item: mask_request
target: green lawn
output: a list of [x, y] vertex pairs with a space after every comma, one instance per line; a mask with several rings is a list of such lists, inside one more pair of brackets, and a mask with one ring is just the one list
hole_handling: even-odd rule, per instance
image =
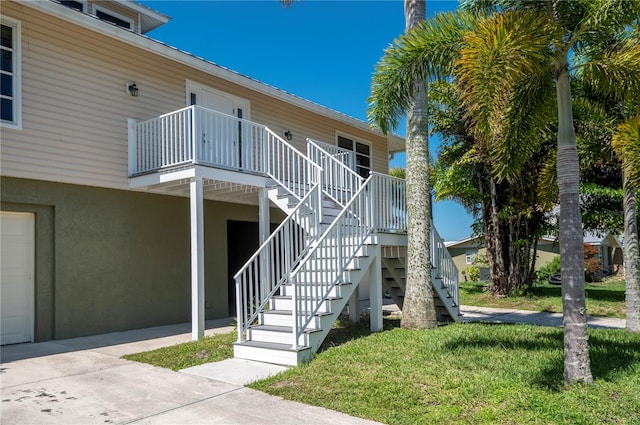
[[[460, 300], [462, 305], [507, 308], [552, 312], [562, 312], [561, 288], [547, 283], [533, 287], [531, 293], [523, 294], [515, 293], [507, 297], [494, 297], [492, 292], [483, 290], [485, 283], [479, 282], [463, 282], [460, 286]], [[586, 297], [588, 314], [594, 316], [600, 316], [620, 318], [625, 318], [625, 283], [623, 279], [614, 277], [606, 279], [602, 282], [586, 284]]]
[[630, 334], [623, 330], [589, 330], [594, 385], [565, 387], [563, 383], [563, 338], [561, 329], [519, 325], [453, 324], [429, 331], [405, 331], [398, 328], [349, 341], [320, 353], [310, 364], [289, 370], [269, 379], [255, 383], [251, 387], [288, 399], [324, 407], [389, 424], [640, 424], [640, 336]]
[[213, 335], [202, 339], [198, 341], [194, 341], [161, 348], [155, 350], [127, 355], [123, 356], [124, 359], [136, 361], [170, 369], [175, 371], [186, 368], [206, 363], [220, 361], [233, 356], [233, 348], [232, 344], [237, 338], [237, 332], [233, 332]]

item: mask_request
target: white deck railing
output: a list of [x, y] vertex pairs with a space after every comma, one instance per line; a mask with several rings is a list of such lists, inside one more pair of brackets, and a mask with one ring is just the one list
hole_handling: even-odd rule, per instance
[[372, 172], [375, 190], [372, 194], [373, 207], [376, 231], [390, 233], [401, 233], [407, 231], [406, 181], [402, 179], [378, 173]]
[[[324, 148], [335, 148], [330, 145], [307, 139], [307, 155], [311, 161], [318, 165], [323, 170], [321, 186], [324, 193], [340, 205], [346, 204], [360, 188], [364, 180], [350, 168], [328, 151]], [[338, 151], [338, 155], [343, 154]]]
[[136, 123], [133, 129], [130, 152], [129, 171], [130, 176], [153, 172], [189, 164], [196, 164], [237, 171], [267, 175], [277, 181], [300, 200], [305, 196], [319, 177], [316, 166], [305, 156], [264, 125], [259, 124], [198, 106], [194, 105], [145, 121]]

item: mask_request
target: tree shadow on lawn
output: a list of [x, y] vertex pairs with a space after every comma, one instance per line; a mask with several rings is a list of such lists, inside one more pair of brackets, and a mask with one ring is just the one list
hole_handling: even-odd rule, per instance
[[[446, 343], [445, 348], [453, 351], [474, 348], [485, 348], [494, 349], [501, 346], [504, 350], [525, 351], [550, 350], [556, 352], [550, 361], [540, 365], [539, 369], [532, 372], [529, 383], [534, 387], [558, 391], [564, 388], [563, 374], [564, 370], [563, 343], [563, 334], [562, 329], [554, 329], [550, 332], [542, 333], [532, 340], [530, 334], [523, 330], [522, 336], [511, 335], [508, 340], [504, 338], [497, 338], [480, 334], [458, 340], [453, 340]], [[596, 332], [589, 332], [589, 351], [593, 378], [608, 381], [615, 381], [620, 374], [632, 369], [635, 364], [640, 364], [640, 338], [627, 333], [623, 330], [600, 330]], [[512, 324], [486, 324], [486, 326], [505, 326], [514, 327], [520, 325]], [[623, 334], [624, 337], [615, 337]]]

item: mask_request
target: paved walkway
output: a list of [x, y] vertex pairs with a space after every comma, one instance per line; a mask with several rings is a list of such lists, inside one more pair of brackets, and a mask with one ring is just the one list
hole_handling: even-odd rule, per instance
[[[462, 321], [467, 322], [477, 322], [479, 321], [493, 323], [525, 323], [544, 326], [560, 327], [563, 323], [562, 313], [555, 313], [539, 312], [522, 310], [466, 306], [461, 306], [460, 310], [463, 315]], [[626, 322], [624, 319], [597, 317], [589, 316], [587, 320], [589, 328], [598, 328], [621, 329], [625, 328]]]
[[[185, 369], [181, 373], [121, 359], [122, 355], [149, 350], [190, 340], [190, 324], [182, 324], [80, 338], [31, 344], [20, 344], [1, 347], [0, 382], [0, 423], [5, 424], [191, 424], [199, 423], [220, 424], [376, 424], [334, 411], [289, 401], [244, 387], [247, 383], [283, 371], [285, 367], [233, 359]], [[463, 320], [499, 323], [529, 323], [548, 326], [562, 326], [561, 314], [462, 306]], [[207, 322], [207, 335], [232, 331], [232, 319]], [[604, 318], [589, 318], [591, 327], [624, 328], [625, 320]], [[384, 305], [387, 312], [398, 311], [394, 305]]]
[[[280, 371], [285, 367], [232, 359], [188, 369], [181, 373], [121, 359], [122, 355], [149, 350], [190, 340], [190, 324], [183, 324], [87, 337], [31, 344], [20, 344], [1, 347], [0, 383], [0, 421], [3, 425], [18, 424], [217, 424], [307, 424], [370, 425], [375, 423], [330, 410], [289, 401], [244, 387], [244, 384]], [[207, 334], [232, 331], [232, 318], [219, 321], [207, 321]]]

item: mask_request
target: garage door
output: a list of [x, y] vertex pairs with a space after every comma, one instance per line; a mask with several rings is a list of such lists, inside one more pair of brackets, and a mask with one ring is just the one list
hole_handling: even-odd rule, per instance
[[0, 341], [1, 345], [33, 341], [34, 295], [34, 215], [29, 213], [0, 212], [0, 239], [1, 243], [0, 260], [0, 296], [1, 304]]

